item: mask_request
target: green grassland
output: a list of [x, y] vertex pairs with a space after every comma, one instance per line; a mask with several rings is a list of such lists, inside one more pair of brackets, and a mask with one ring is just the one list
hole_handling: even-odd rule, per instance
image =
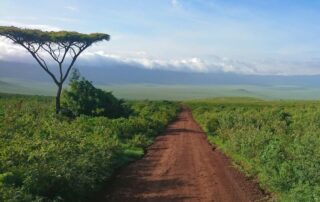
[[129, 117], [110, 119], [106, 117], [94, 117], [82, 115], [73, 119], [55, 114], [53, 97], [13, 95], [0, 94], [0, 201], [20, 202], [41, 201], [87, 201], [93, 193], [98, 191], [110, 178], [115, 170], [133, 160], [139, 158], [144, 154], [144, 150], [176, 115], [178, 108], [176, 103], [161, 101], [131, 101], [126, 103], [132, 111]]
[[232, 158], [237, 165], [249, 175], [253, 177], [257, 177], [262, 187], [271, 192], [278, 201], [320, 201], [320, 177], [319, 173], [320, 167], [320, 101], [265, 101], [257, 99], [247, 98], [220, 98], [218, 99], [212, 99], [192, 101], [186, 103], [192, 110], [194, 117], [208, 135], [209, 141], [216, 145]]
[[[127, 99], [139, 100], [143, 99], [158, 100], [185, 100], [200, 99], [218, 97], [251, 97], [269, 100], [290, 99], [299, 100], [303, 99], [308, 100], [320, 99], [320, 88], [289, 86], [264, 86], [242, 85], [168, 85], [146, 84], [112, 84], [108, 85], [97, 85], [98, 87], [108, 91], [112, 91], [116, 97]], [[13, 93], [37, 95], [55, 95], [56, 88], [53, 83], [28, 81], [6, 78], [0, 78], [0, 92], [5, 93]]]
[[[270, 87], [264, 86], [214, 86], [158, 85], [141, 84], [137, 85], [111, 85], [99, 87], [112, 92], [118, 97], [127, 99], [126, 103], [134, 111], [129, 117], [112, 119], [101, 117], [80, 116], [72, 119], [55, 115], [53, 97], [37, 96], [0, 94], [0, 201], [85, 201], [108, 180], [116, 169], [142, 156], [145, 149], [175, 116], [179, 108], [177, 103], [159, 100], [180, 100], [192, 109], [194, 117], [208, 135], [209, 141], [216, 145], [234, 160], [237, 166], [250, 176], [257, 178], [263, 188], [271, 192], [277, 201], [320, 201], [320, 132], [320, 100], [320, 89], [285, 86]], [[19, 81], [12, 79], [0, 79], [0, 91], [19, 94], [55, 95], [55, 87], [51, 84], [39, 82]], [[155, 101], [139, 101], [137, 100], [149, 99]]]

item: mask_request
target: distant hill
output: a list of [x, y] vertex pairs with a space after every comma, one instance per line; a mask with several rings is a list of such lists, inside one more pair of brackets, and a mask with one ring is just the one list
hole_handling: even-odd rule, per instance
[[10, 93], [12, 92], [24, 94], [30, 94], [27, 92], [30, 92], [28, 88], [25, 88], [25, 87], [10, 83], [6, 82], [0, 80], [0, 90], [1, 90], [0, 92], [5, 93]]
[[4, 86], [9, 85], [7, 82], [0, 81], [0, 86]]
[[[159, 84], [170, 85], [174, 84], [185, 85], [247, 85], [270, 86], [283, 86], [284, 89], [294, 87], [298, 88], [303, 87], [320, 87], [320, 76], [269, 76], [245, 75], [230, 73], [225, 73], [221, 72], [213, 73], [183, 72], [155, 69], [157, 70], [139, 68], [132, 65], [125, 65], [114, 63], [114, 64], [91, 66], [85, 66], [77, 65], [77, 67], [84, 76], [95, 83], [100, 85], [111, 84]], [[36, 64], [21, 63], [15, 62], [0, 61], [0, 78], [12, 78], [36, 81], [51, 81], [48, 75]]]

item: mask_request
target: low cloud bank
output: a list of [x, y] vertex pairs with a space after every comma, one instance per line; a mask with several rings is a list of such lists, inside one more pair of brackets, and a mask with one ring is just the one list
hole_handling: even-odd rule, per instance
[[250, 75], [316, 75], [320, 74], [320, 60], [300, 61], [278, 60], [260, 60], [248, 62], [230, 59], [230, 58], [216, 56], [212, 56], [207, 60], [196, 57], [184, 59], [168, 60], [151, 58], [146, 56], [137, 54], [135, 57], [124, 57], [120, 55], [106, 53], [102, 51], [90, 52], [83, 55], [81, 62], [99, 65], [106, 65], [114, 63], [131, 66], [149, 69], [160, 69], [173, 71], [196, 72], [201, 72], [205, 73], [210, 72], [220, 72], [241, 74]]
[[[117, 54], [107, 53], [103, 51], [93, 51], [89, 49], [87, 52], [83, 53], [78, 62], [81, 65], [89, 65], [106, 66], [114, 64], [118, 64], [148, 69], [159, 69], [172, 71], [189, 72], [201, 72], [205, 73], [212, 72], [221, 72], [241, 74], [252, 75], [316, 75], [320, 74], [320, 59], [316, 59], [307, 61], [296, 60], [298, 61], [290, 60], [258, 60], [249, 62], [245, 61], [236, 60], [224, 57], [215, 56], [205, 59], [198, 57], [194, 57], [182, 59], [157, 59], [149, 57], [144, 53], [137, 52], [137, 54], [129, 56], [125, 56], [118, 53]], [[2, 60], [18, 62], [34, 62], [32, 57], [22, 48], [13, 44], [8, 40], [1, 37], [0, 44], [0, 59]]]

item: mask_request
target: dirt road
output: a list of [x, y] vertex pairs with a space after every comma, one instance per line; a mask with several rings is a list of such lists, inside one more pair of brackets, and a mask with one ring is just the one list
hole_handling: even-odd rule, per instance
[[149, 148], [145, 157], [129, 166], [119, 173], [108, 193], [103, 196], [103, 201], [129, 202], [134, 201], [168, 202], [175, 201], [232, 201], [236, 202], [247, 201], [255, 201], [263, 199], [264, 195], [255, 183], [249, 180], [242, 174], [235, 169], [227, 158], [219, 151], [211, 146], [208, 142], [205, 135], [197, 124], [193, 119], [189, 110], [183, 109], [176, 121], [170, 125], [164, 135], [158, 137], [153, 145]]

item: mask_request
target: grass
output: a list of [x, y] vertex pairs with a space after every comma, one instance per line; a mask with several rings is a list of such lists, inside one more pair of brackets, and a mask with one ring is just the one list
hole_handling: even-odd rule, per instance
[[38, 201], [86, 201], [94, 193], [100, 190], [103, 184], [108, 181], [116, 170], [132, 161], [141, 157], [144, 153], [144, 149], [153, 142], [154, 138], [163, 131], [167, 124], [174, 119], [179, 108], [176, 103], [165, 101], [129, 101], [125, 103], [131, 108], [129, 117], [124, 117], [113, 119], [101, 116], [97, 117], [83, 115], [73, 118], [57, 116], [54, 111], [54, 97], [0, 94], [0, 201], [17, 201], [21, 202]]
[[229, 156], [249, 175], [257, 177], [262, 187], [275, 194], [275, 198], [279, 201], [320, 201], [320, 177], [319, 173], [320, 167], [320, 135], [319, 137], [320, 127], [319, 123], [320, 117], [320, 101], [269, 101], [247, 98], [221, 98], [217, 99], [212, 99], [192, 101], [186, 103], [192, 109], [194, 117], [208, 135], [209, 141], [217, 146]]
[[[242, 85], [168, 85], [146, 84], [126, 84], [122, 85], [116, 84], [110, 85], [97, 85], [98, 87], [108, 91], [113, 91], [115, 96], [126, 99], [137, 100], [145, 99], [156, 100], [185, 100], [202, 99], [220, 97], [251, 97], [269, 100], [289, 99], [294, 100], [309, 100], [320, 99], [320, 88], [292, 86], [264, 86]], [[36, 95], [34, 94], [43, 95], [55, 95], [56, 88], [52, 82], [38, 82], [8, 78], [0, 78], [0, 92], [7, 93], [14, 93]]]

